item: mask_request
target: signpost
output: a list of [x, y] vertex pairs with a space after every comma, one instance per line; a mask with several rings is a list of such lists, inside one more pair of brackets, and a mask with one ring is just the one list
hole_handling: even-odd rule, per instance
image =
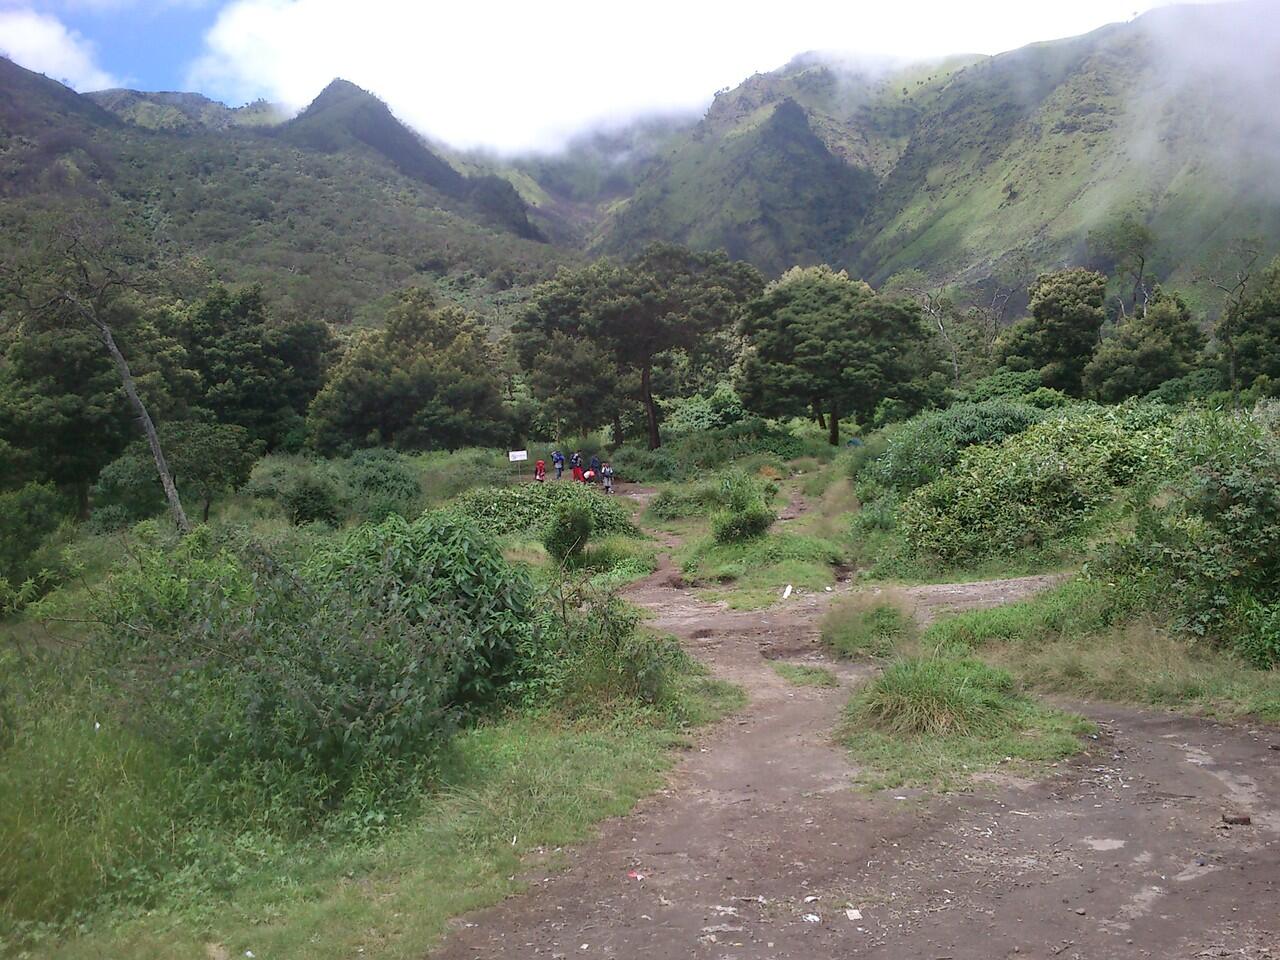
[[512, 478], [513, 482], [518, 482], [521, 473], [524, 469], [524, 464], [528, 460], [529, 455], [527, 450], [514, 450], [508, 452], [508, 458], [512, 468]]

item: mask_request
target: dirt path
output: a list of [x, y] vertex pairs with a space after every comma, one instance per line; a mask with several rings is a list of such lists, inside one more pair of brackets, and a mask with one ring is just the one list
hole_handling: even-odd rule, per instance
[[[722, 958], [982, 958], [1280, 958], [1280, 750], [1280, 734], [1112, 707], [1083, 707], [1103, 731], [1089, 751], [1037, 783], [995, 776], [980, 794], [938, 798], [907, 790], [873, 795], [850, 789], [852, 766], [830, 737], [852, 684], [870, 669], [832, 664], [844, 682], [839, 689], [798, 688], [781, 681], [769, 660], [818, 660], [817, 622], [829, 595], [804, 595], [764, 611], [740, 612], [696, 599], [665, 556], [658, 570], [629, 593], [718, 675], [742, 685], [751, 697], [746, 711], [711, 730], [678, 766], [665, 790], [641, 803], [632, 814], [603, 824], [596, 839], [573, 853], [569, 869], [553, 876], [531, 875], [529, 892], [460, 920], [436, 958]], [[972, 585], [913, 588], [922, 618], [958, 607], [991, 605], [1045, 586], [1044, 577]], [[1222, 824], [1223, 812], [1251, 814], [1250, 825]]]

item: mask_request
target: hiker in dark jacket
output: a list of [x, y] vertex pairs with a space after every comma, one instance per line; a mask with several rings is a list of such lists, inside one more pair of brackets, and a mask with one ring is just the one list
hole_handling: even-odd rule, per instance
[[601, 461], [598, 455], [593, 455], [590, 460], [589, 468], [592, 473], [594, 478], [599, 478], [601, 471]]

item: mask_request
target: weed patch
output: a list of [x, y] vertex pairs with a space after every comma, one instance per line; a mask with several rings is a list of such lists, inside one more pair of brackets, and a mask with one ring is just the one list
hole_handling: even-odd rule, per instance
[[775, 662], [773, 666], [775, 671], [785, 680], [795, 686], [811, 686], [831, 688], [839, 686], [839, 679], [830, 669], [823, 667], [779, 662]]
[[910, 607], [897, 595], [889, 591], [872, 592], [861, 591], [836, 601], [822, 621], [822, 637], [825, 644], [840, 656], [848, 658], [863, 657], [886, 657], [896, 652], [902, 652], [903, 647], [918, 638], [918, 631]]

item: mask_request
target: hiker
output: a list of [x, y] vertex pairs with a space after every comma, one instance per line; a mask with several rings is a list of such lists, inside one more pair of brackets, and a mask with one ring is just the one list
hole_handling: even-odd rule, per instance
[[569, 461], [573, 479], [578, 482], [585, 482], [581, 454], [575, 451], [571, 456]]
[[583, 482], [588, 484], [596, 482], [597, 474], [593, 470], [587, 469], [583, 475]]
[[565, 467], [565, 458], [562, 452], [557, 449], [552, 454], [552, 460], [556, 474], [556, 480], [562, 479], [562, 475]]
[[603, 484], [603, 489], [606, 494], [612, 494], [614, 491], [614, 471], [609, 462], [604, 462], [601, 469], [601, 476]]
[[590, 460], [589, 469], [593, 476], [593, 480], [599, 478], [601, 469], [601, 461], [598, 455], [593, 454]]
[[535, 481], [540, 483], [545, 481], [546, 473], [546, 468], [545, 461], [540, 459], [535, 462], [535, 470], [534, 477]]

